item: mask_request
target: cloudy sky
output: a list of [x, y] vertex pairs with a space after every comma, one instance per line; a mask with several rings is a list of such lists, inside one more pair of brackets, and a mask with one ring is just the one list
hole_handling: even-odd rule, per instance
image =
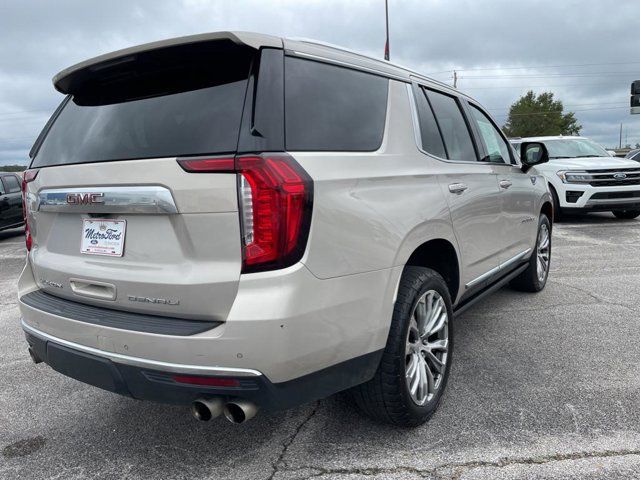
[[[637, 19], [640, 5], [636, 0], [390, 0], [391, 60], [450, 83], [453, 68], [459, 72], [458, 88], [478, 99], [503, 124], [510, 104], [529, 89], [554, 92], [577, 117], [586, 135], [608, 146], [618, 145], [619, 124], [623, 122], [623, 144], [640, 142], [640, 115], [629, 116], [629, 82], [640, 78], [640, 61]], [[62, 98], [52, 87], [51, 78], [59, 70], [90, 57], [127, 46], [170, 37], [220, 30], [247, 30], [286, 36], [312, 38], [345, 46], [375, 56], [382, 56], [384, 41], [384, 0], [150, 0], [146, 1], [124, 0], [93, 1], [89, 0], [1, 0], [0, 5], [0, 164], [27, 163], [29, 149], [45, 122]]]

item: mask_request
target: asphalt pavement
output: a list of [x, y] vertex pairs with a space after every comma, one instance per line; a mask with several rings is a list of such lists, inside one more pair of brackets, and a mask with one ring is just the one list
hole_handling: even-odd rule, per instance
[[282, 413], [262, 413], [241, 427], [220, 419], [205, 423], [194, 421], [187, 408], [146, 403], [102, 391], [57, 374], [44, 364], [35, 365], [30, 362], [19, 323], [15, 284], [25, 261], [22, 231], [0, 232], [0, 478], [5, 479], [196, 479], [431, 479], [560, 479], [640, 478], [640, 221], [618, 221], [607, 213], [570, 219], [554, 227], [551, 275], [546, 289], [538, 294], [522, 294], [505, 288], [468, 311], [455, 322], [456, 343], [451, 378], [441, 407], [428, 424], [410, 431], [377, 424], [360, 415], [343, 394]]

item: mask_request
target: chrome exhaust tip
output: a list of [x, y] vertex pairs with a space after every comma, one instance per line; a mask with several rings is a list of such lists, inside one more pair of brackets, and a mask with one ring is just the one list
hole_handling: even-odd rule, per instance
[[251, 402], [244, 400], [235, 400], [225, 404], [223, 412], [227, 420], [235, 424], [240, 424], [249, 420], [255, 416], [258, 410], [258, 406]]
[[224, 406], [222, 399], [217, 397], [206, 399], [202, 398], [194, 401], [191, 406], [191, 413], [198, 421], [208, 421], [222, 414]]
[[29, 355], [33, 363], [36, 364], [42, 363], [43, 360], [37, 355], [31, 347], [28, 348]]

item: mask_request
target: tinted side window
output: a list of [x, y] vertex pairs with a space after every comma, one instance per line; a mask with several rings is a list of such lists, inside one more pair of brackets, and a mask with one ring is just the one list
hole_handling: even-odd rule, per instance
[[494, 163], [511, 163], [508, 144], [503, 138], [497, 129], [486, 115], [475, 106], [471, 105], [471, 111], [479, 131], [481, 139], [484, 145], [486, 153], [486, 157], [482, 158], [481, 161], [486, 161]]
[[449, 159], [458, 160], [475, 161], [477, 158], [469, 130], [466, 123], [458, 103], [453, 97], [430, 90], [427, 90], [427, 94], [441, 130]]
[[420, 88], [416, 93], [416, 102], [421, 139], [422, 149], [429, 153], [442, 158], [447, 158], [447, 154], [435, 117], [423, 90]]
[[17, 178], [13, 175], [3, 176], [2, 179], [7, 193], [15, 193], [21, 191], [21, 187], [19, 182]]
[[379, 148], [382, 142], [386, 115], [388, 88], [388, 79], [354, 70], [302, 59], [285, 57], [285, 137], [287, 150], [344, 151], [373, 151]]

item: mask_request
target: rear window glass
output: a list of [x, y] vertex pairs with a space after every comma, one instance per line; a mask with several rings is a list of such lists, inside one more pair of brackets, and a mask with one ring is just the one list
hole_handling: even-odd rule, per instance
[[448, 154], [448, 158], [453, 160], [476, 161], [477, 158], [469, 130], [457, 101], [453, 97], [430, 90], [428, 90], [427, 94], [441, 130]]
[[[208, 70], [194, 76], [200, 80], [194, 84], [192, 71], [182, 79], [177, 71], [165, 75], [170, 81], [128, 80], [127, 86], [134, 99], [119, 99], [111, 92], [69, 98], [41, 144], [32, 165], [36, 167], [117, 160], [236, 152], [249, 68], [248, 62], [225, 68], [218, 68], [220, 74]], [[153, 89], [151, 98], [144, 98], [143, 88]]]
[[287, 149], [295, 151], [374, 151], [380, 147], [383, 137], [386, 115], [388, 88], [388, 79], [359, 71], [292, 57], [285, 57], [285, 136]]

